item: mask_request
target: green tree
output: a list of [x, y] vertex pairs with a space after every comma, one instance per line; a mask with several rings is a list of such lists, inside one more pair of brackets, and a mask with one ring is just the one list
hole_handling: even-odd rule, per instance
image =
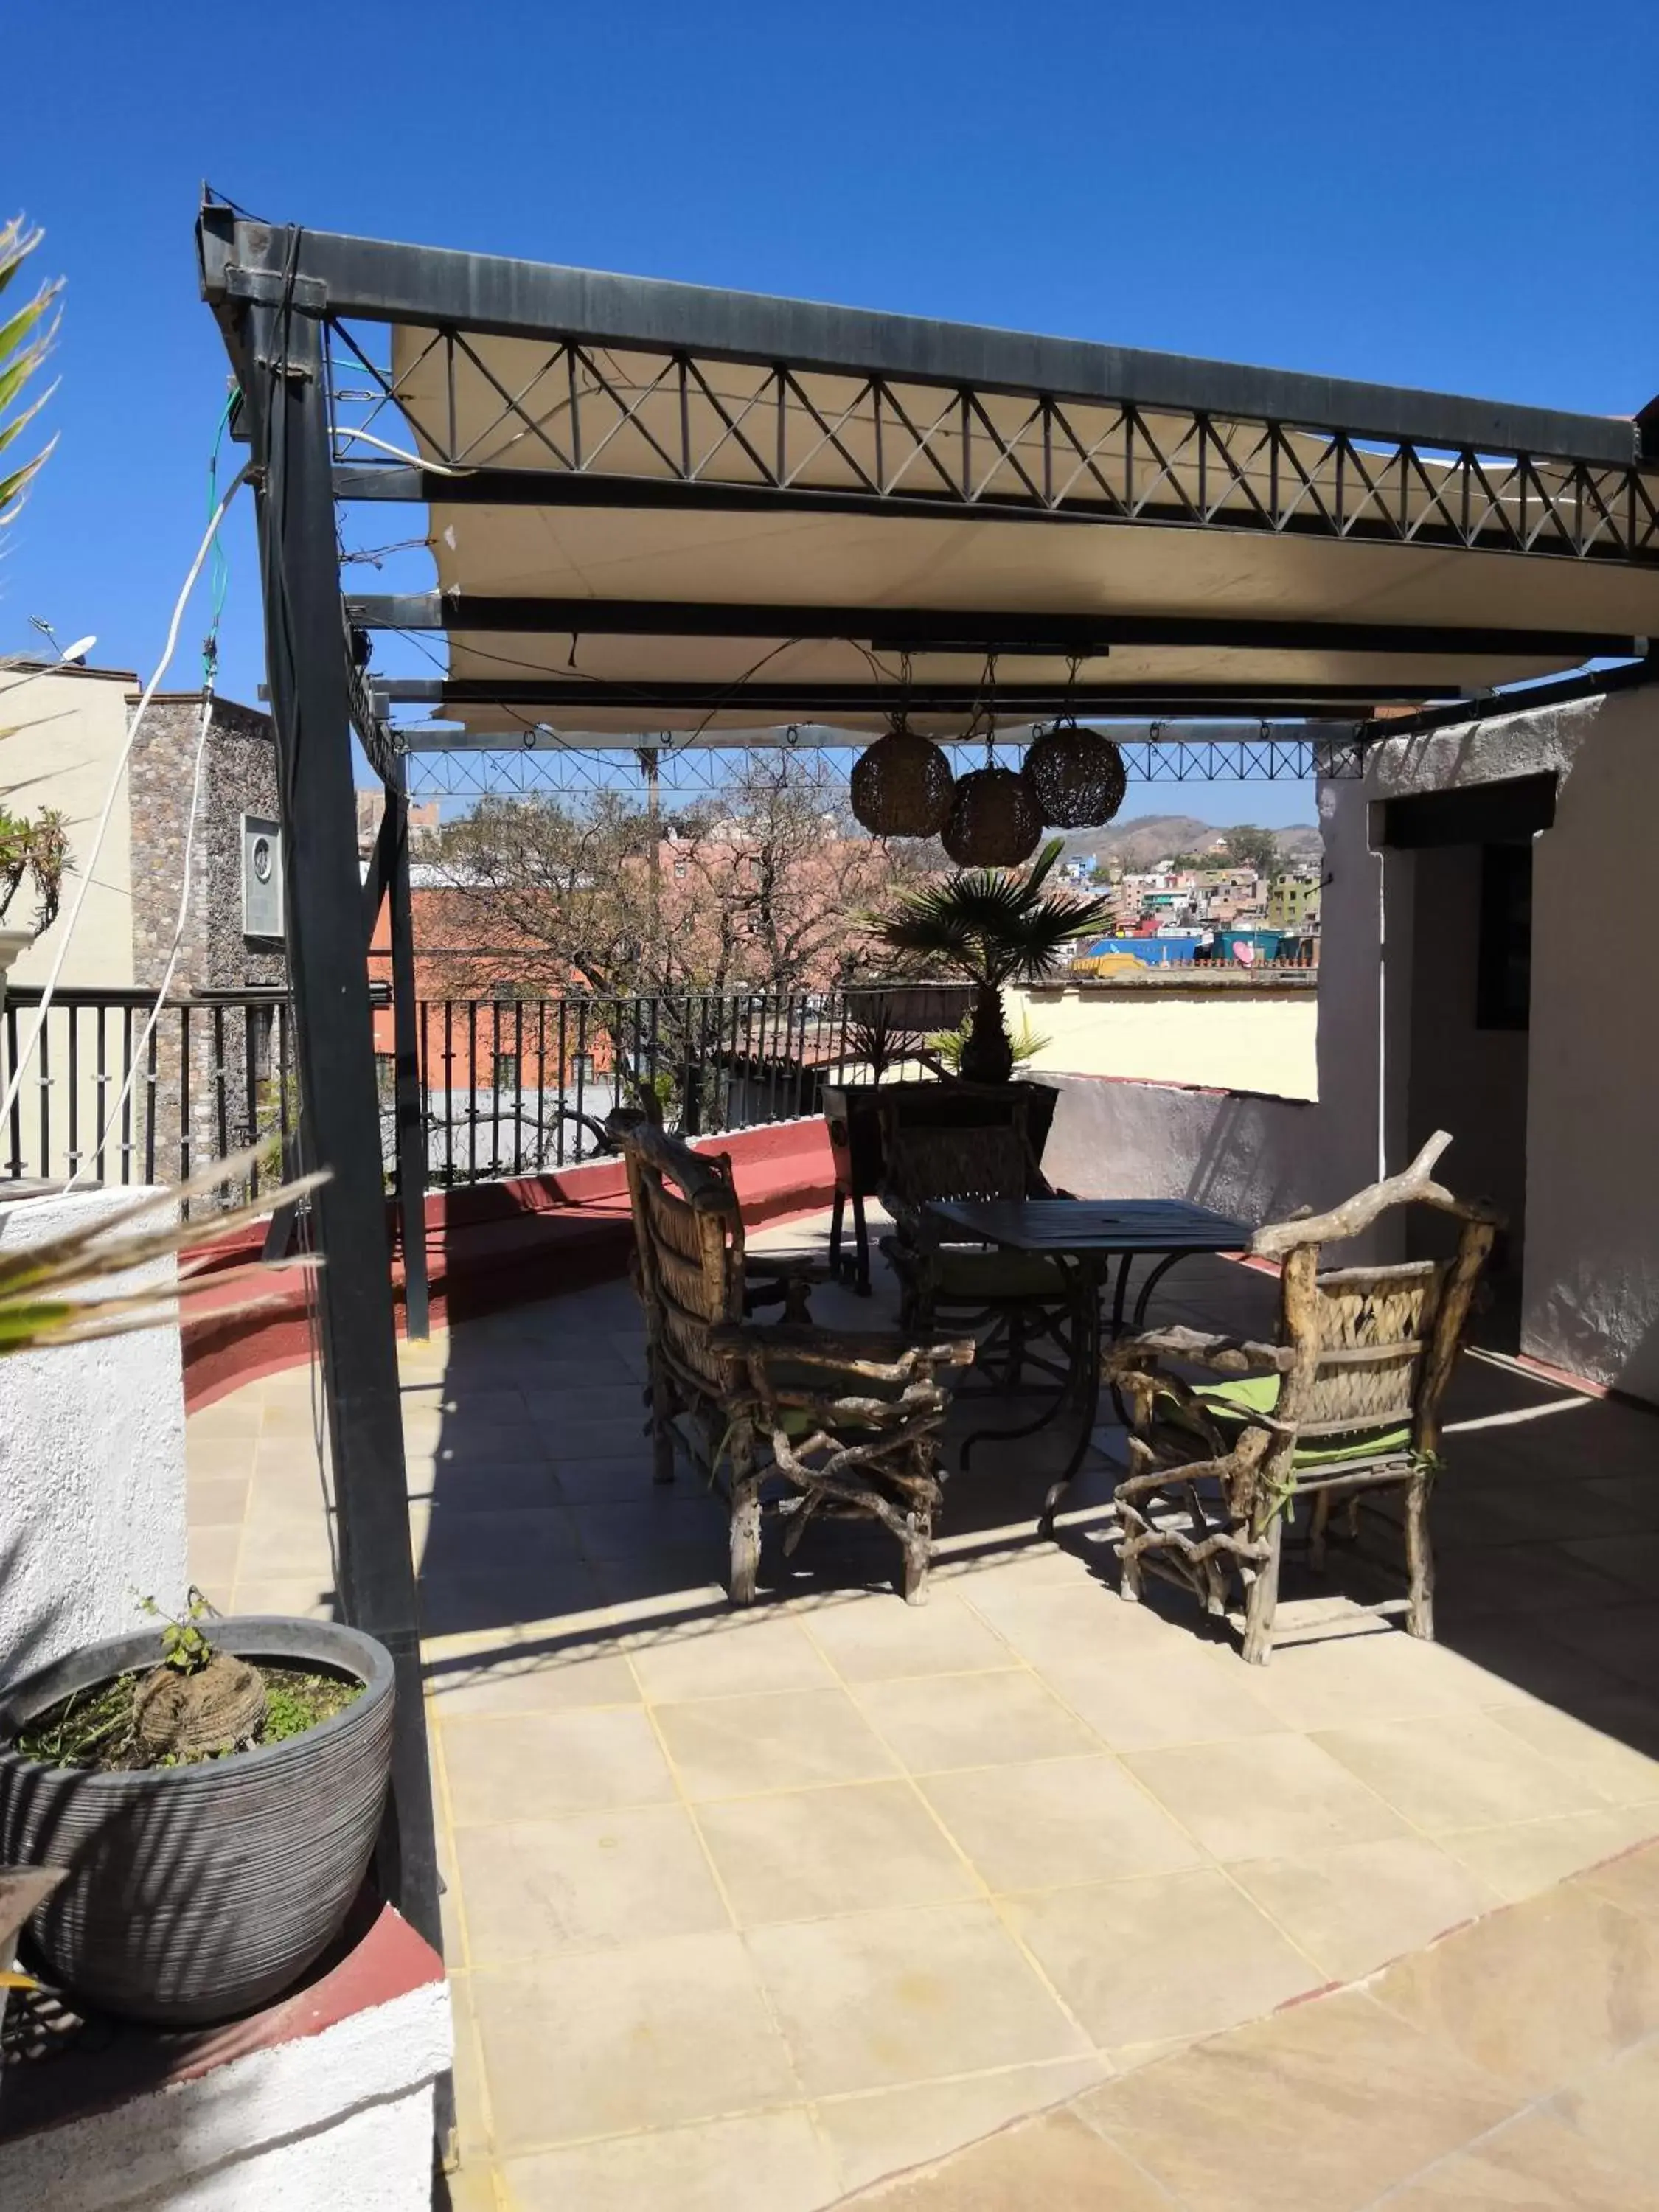
[[1225, 832], [1225, 856], [1230, 866], [1252, 868], [1263, 876], [1270, 877], [1276, 872], [1279, 863], [1278, 839], [1272, 830], [1253, 824], [1243, 824]]

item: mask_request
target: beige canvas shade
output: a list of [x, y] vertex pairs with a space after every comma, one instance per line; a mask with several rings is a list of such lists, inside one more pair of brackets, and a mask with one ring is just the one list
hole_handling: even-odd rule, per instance
[[[1109, 404], [1067, 401], [1063, 453], [1030, 396], [992, 393], [979, 397], [977, 495], [1013, 503], [1063, 484], [1080, 504], [1065, 514], [977, 510], [817, 512], [647, 507], [620, 503], [498, 507], [437, 499], [430, 508], [430, 545], [450, 621], [450, 678], [592, 680], [594, 702], [534, 715], [551, 726], [604, 731], [742, 728], [757, 720], [753, 708], [634, 707], [615, 688], [661, 679], [737, 686], [749, 675], [800, 686], [891, 680], [981, 684], [983, 655], [878, 653], [848, 639], [791, 640], [780, 630], [733, 637], [468, 632], [466, 601], [487, 596], [1111, 616], [1224, 616], [1308, 623], [1306, 646], [1119, 645], [1079, 672], [1090, 685], [1279, 687], [1291, 714], [1298, 684], [1364, 696], [1367, 684], [1472, 693], [1571, 669], [1583, 654], [1337, 652], [1317, 639], [1317, 625], [1339, 622], [1659, 635], [1659, 569], [1609, 559], [1267, 530], [1256, 519], [1291, 454], [1312, 501], [1330, 498], [1336, 468], [1376, 472], [1368, 508], [1425, 523], [1471, 499], [1495, 517], [1538, 492], [1511, 469], [1472, 470], [1455, 456], [1388, 471], [1384, 457], [1309, 430], [1269, 448], [1237, 425], [1219, 494], [1217, 460], [1182, 416], [1145, 415], [1138, 447], [1116, 434], [1122, 416]], [[690, 386], [662, 355], [592, 348], [579, 366], [539, 341], [472, 337], [459, 355], [431, 331], [402, 325], [393, 331], [392, 382], [418, 453], [450, 468], [508, 468], [658, 482], [683, 474], [688, 454], [701, 483], [759, 488], [777, 474], [801, 492], [925, 494], [939, 484], [945, 441], [962, 434], [948, 390], [919, 384], [890, 387], [884, 416], [858, 375], [801, 371], [783, 407], [768, 399], [769, 369], [756, 363], [704, 362]], [[1160, 514], [1207, 501], [1204, 521], [1109, 519], [1112, 503], [1148, 489]], [[1065, 684], [1068, 663], [1022, 653], [998, 663], [1003, 680]], [[497, 705], [460, 705], [445, 714], [473, 733], [513, 726]], [[1571, 464], [1537, 463], [1537, 477], [1566, 495]], [[848, 729], [880, 728], [882, 716], [837, 715]], [[961, 730], [960, 715], [923, 721], [939, 735]]]

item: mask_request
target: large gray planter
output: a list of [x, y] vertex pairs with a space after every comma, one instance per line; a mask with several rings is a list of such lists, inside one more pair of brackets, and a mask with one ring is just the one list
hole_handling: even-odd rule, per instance
[[[343, 1626], [294, 1619], [233, 1618], [213, 1625], [213, 1643], [234, 1655], [340, 1671], [365, 1683], [365, 1693], [343, 1712], [297, 1738], [198, 1765], [106, 1773], [58, 1770], [0, 1751], [0, 1863], [68, 1865], [71, 1875], [29, 1923], [29, 1941], [42, 1977], [100, 2010], [172, 2027], [210, 2024], [260, 2006], [292, 1985], [337, 1934], [361, 1885], [378, 1832], [389, 1773], [394, 1693], [393, 1662], [379, 1643]], [[89, 1646], [21, 1680], [0, 1699], [0, 1741], [65, 1696], [155, 1662], [158, 1637], [149, 1630]]]

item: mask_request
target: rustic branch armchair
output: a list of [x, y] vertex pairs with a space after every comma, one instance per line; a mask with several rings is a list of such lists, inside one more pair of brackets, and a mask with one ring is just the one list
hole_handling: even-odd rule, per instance
[[677, 1446], [728, 1494], [731, 1523], [730, 1595], [736, 1605], [752, 1602], [757, 1590], [763, 1505], [784, 1523], [787, 1556], [815, 1517], [873, 1517], [900, 1540], [906, 1601], [924, 1600], [934, 1516], [942, 1498], [937, 1440], [949, 1406], [941, 1371], [972, 1362], [971, 1339], [917, 1344], [888, 1334], [842, 1334], [795, 1322], [765, 1328], [747, 1322], [744, 1226], [727, 1158], [702, 1153], [646, 1123], [623, 1133], [637, 1242], [638, 1283], [647, 1321], [651, 1419], [656, 1480], [672, 1480]]
[[[1329, 1515], [1342, 1502], [1355, 1518], [1364, 1493], [1402, 1491], [1410, 1633], [1432, 1638], [1433, 1562], [1426, 1516], [1439, 1443], [1439, 1409], [1460, 1346], [1477, 1280], [1503, 1218], [1490, 1207], [1458, 1200], [1432, 1179], [1432, 1168], [1451, 1138], [1438, 1132], [1405, 1172], [1370, 1187], [1327, 1214], [1265, 1226], [1252, 1241], [1252, 1253], [1283, 1261], [1278, 1342], [1261, 1345], [1172, 1328], [1114, 1345], [1103, 1363], [1127, 1412], [1129, 1476], [1117, 1486], [1122, 1596], [1136, 1601], [1149, 1571], [1196, 1594], [1212, 1614], [1224, 1614], [1233, 1577], [1244, 1589], [1244, 1659], [1261, 1664], [1270, 1656], [1284, 1528], [1299, 1502], [1308, 1501], [1310, 1563], [1322, 1566]], [[1452, 1257], [1318, 1271], [1322, 1246], [1358, 1234], [1393, 1206], [1415, 1203], [1433, 1207], [1460, 1224]], [[1165, 1363], [1206, 1369], [1228, 1379], [1197, 1388], [1167, 1370]]]
[[[1062, 1265], [1052, 1257], [996, 1249], [949, 1233], [929, 1218], [926, 1209], [932, 1201], [1053, 1197], [1059, 1194], [1043, 1176], [1030, 1139], [1026, 1101], [1017, 1093], [988, 1108], [988, 1120], [975, 1126], [922, 1122], [890, 1106], [883, 1107], [884, 1202], [894, 1219], [894, 1232], [880, 1244], [899, 1281], [901, 1328], [926, 1335], [948, 1320], [962, 1328], [981, 1332], [978, 1362], [983, 1369], [1002, 1368], [1002, 1381], [1016, 1387], [1027, 1361], [1061, 1380], [1067, 1372], [1068, 1352], [1064, 1339], [1073, 1310], [1071, 1290]], [[1033, 1350], [1046, 1340], [1055, 1347], [1052, 1359]]]

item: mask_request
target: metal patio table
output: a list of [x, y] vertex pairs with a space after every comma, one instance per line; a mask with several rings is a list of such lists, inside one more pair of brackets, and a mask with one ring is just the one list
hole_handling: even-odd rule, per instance
[[1071, 1352], [1066, 1378], [1056, 1401], [1038, 1419], [1014, 1430], [978, 1430], [964, 1440], [960, 1458], [964, 1469], [975, 1445], [994, 1437], [1006, 1442], [1033, 1435], [1074, 1411], [1078, 1419], [1077, 1443], [1062, 1472], [1048, 1492], [1039, 1522], [1040, 1534], [1050, 1534], [1057, 1506], [1086, 1455], [1097, 1417], [1101, 1382], [1102, 1293], [1112, 1283], [1109, 1333], [1113, 1340], [1124, 1333], [1132, 1272], [1137, 1259], [1151, 1258], [1154, 1262], [1139, 1287], [1127, 1325], [1137, 1333], [1143, 1328], [1152, 1291], [1177, 1261], [1195, 1253], [1231, 1254], [1245, 1249], [1253, 1231], [1243, 1223], [1186, 1200], [1041, 1199], [934, 1201], [925, 1211], [941, 1227], [1006, 1249], [1055, 1260], [1066, 1277], [1072, 1300]]

